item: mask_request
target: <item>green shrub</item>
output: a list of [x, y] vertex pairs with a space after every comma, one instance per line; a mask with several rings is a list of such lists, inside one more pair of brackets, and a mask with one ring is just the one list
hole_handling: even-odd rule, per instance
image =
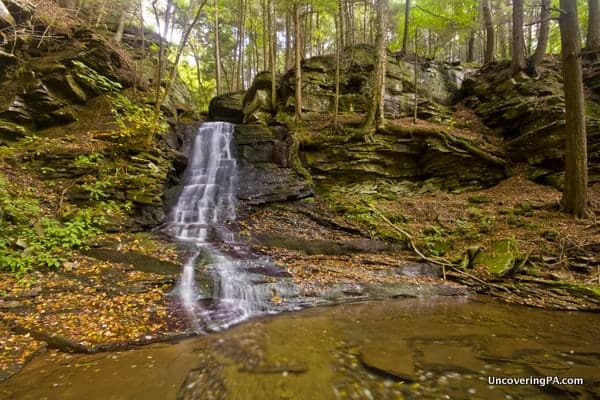
[[4, 181], [0, 179], [0, 243], [0, 270], [12, 272], [20, 277], [35, 269], [44, 268], [58, 268], [66, 259], [70, 251], [77, 249], [85, 249], [90, 241], [102, 231], [100, 229], [105, 222], [101, 209], [87, 208], [76, 212], [64, 221], [42, 215], [42, 211], [37, 200], [29, 193], [14, 193], [9, 190]]

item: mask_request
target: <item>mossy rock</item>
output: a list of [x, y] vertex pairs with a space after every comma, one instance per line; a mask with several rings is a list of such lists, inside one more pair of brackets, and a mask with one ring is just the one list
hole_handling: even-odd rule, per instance
[[13, 142], [25, 137], [27, 135], [27, 131], [24, 127], [13, 122], [7, 121], [3, 119], [0, 119], [0, 144], [6, 142]]
[[473, 258], [473, 265], [475, 268], [482, 267], [488, 270], [490, 274], [496, 277], [502, 277], [509, 273], [515, 266], [517, 261], [520, 257], [520, 253], [517, 244], [514, 239], [506, 239], [497, 241], [491, 243], [488, 248], [481, 251]]

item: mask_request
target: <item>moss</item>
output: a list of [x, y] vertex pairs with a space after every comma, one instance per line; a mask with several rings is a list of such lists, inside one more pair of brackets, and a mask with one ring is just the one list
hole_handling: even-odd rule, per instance
[[468, 198], [468, 202], [472, 204], [479, 204], [490, 203], [494, 200], [490, 196], [483, 194], [479, 194], [477, 195], [473, 195]]
[[515, 266], [515, 262], [520, 256], [517, 244], [514, 239], [505, 239], [497, 241], [491, 243], [488, 248], [481, 251], [477, 254], [473, 260], [473, 266], [486, 268], [492, 276], [502, 277], [509, 273]]

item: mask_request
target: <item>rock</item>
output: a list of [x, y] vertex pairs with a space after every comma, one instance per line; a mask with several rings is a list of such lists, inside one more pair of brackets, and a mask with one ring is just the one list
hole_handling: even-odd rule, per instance
[[19, 25], [29, 22], [31, 18], [35, 12], [36, 6], [32, 1], [28, 0], [3, 0], [2, 2], [5, 6], [6, 10], [13, 17], [14, 24]]
[[266, 125], [272, 121], [277, 107], [271, 103], [271, 88], [272, 90], [271, 76], [271, 72], [262, 72], [256, 76], [251, 86], [245, 94], [242, 103], [243, 121], [245, 124], [260, 123]]
[[65, 80], [66, 86], [69, 90], [71, 92], [72, 96], [76, 101], [80, 103], [84, 103], [87, 101], [88, 97], [82, 88], [78, 85], [76, 81], [71, 74], [65, 75]]
[[[538, 182], [562, 188], [559, 181], [554, 178], [556, 173], [564, 171], [564, 150], [565, 132], [564, 109], [565, 105], [560, 64], [555, 58], [548, 57], [542, 62], [540, 76], [535, 78], [519, 75], [516, 80], [510, 73], [510, 63], [504, 62], [491, 66], [466, 79], [463, 86], [464, 104], [473, 108], [485, 124], [507, 140], [510, 158], [514, 162], [527, 162], [536, 173], [530, 175]], [[588, 155], [590, 183], [600, 181], [600, 108], [595, 100], [600, 92], [600, 65], [592, 64], [585, 67], [584, 82], [595, 93], [586, 100], [586, 127], [588, 135]]]
[[180, 265], [161, 260], [153, 256], [148, 255], [133, 251], [122, 252], [117, 249], [92, 248], [86, 252], [86, 255], [105, 262], [120, 263], [128, 265], [136, 270], [142, 271], [148, 273], [157, 274], [165, 276], [175, 276], [179, 274], [181, 269]]
[[[417, 69], [421, 82], [417, 90], [421, 118], [443, 120], [448, 118], [449, 112], [442, 106], [452, 104], [457, 96], [465, 73], [461, 67], [449, 64], [419, 61]], [[341, 112], [364, 112], [369, 101], [372, 71], [374, 67], [375, 55], [373, 46], [363, 45], [345, 49], [342, 55], [339, 104]], [[318, 56], [302, 61], [302, 109], [306, 112], [327, 113], [333, 110], [335, 88], [335, 56]], [[405, 59], [399, 55], [389, 54], [386, 69], [386, 89], [384, 110], [387, 118], [398, 118], [412, 114], [414, 105], [414, 70], [414, 61]], [[291, 70], [281, 78], [279, 107], [291, 113], [295, 106], [295, 72]], [[249, 93], [250, 99], [254, 93]]]
[[0, 50], [0, 67], [4, 69], [5, 68], [16, 65], [18, 61], [17, 57], [13, 54], [7, 53], [1, 49]]
[[312, 184], [303, 176], [292, 167], [300, 162], [295, 160], [290, 148], [290, 139], [289, 132], [282, 127], [267, 128], [261, 125], [237, 125], [234, 134], [233, 143], [235, 147], [234, 151], [238, 160], [238, 187], [237, 196], [244, 203], [253, 205], [285, 200], [298, 199], [310, 196], [313, 192]]
[[520, 254], [516, 242], [512, 239], [506, 239], [492, 242], [487, 249], [482, 250], [476, 254], [473, 260], [473, 268], [481, 267], [486, 268], [492, 276], [502, 277], [509, 273], [515, 266], [515, 262], [520, 256]]
[[242, 105], [245, 94], [245, 90], [240, 92], [230, 93], [215, 97], [210, 101], [209, 108], [209, 117], [211, 120], [224, 121], [237, 124], [242, 123], [244, 116], [242, 109]]
[[371, 343], [360, 346], [359, 351], [359, 356], [362, 363], [367, 367], [376, 371], [393, 376], [401, 380], [411, 382], [416, 380], [412, 350], [406, 342], [402, 341], [397, 341], [387, 344], [379, 344]]
[[478, 374], [485, 369], [486, 364], [475, 356], [470, 348], [451, 344], [447, 344], [427, 343], [422, 346], [421, 350], [422, 354], [422, 365], [425, 370], [452, 371]]
[[22, 126], [15, 123], [0, 119], [0, 144], [7, 144], [18, 140], [26, 136], [27, 130]]
[[15, 20], [5, 5], [1, 0], [0, 2], [0, 23], [1, 21], [0, 27], [4, 28], [8, 25], [9, 26], [13, 26], [17, 25]]
[[457, 191], [493, 186], [506, 176], [506, 162], [495, 155], [481, 148], [476, 142], [458, 138], [440, 130], [421, 127], [406, 127], [389, 125], [378, 133], [373, 143], [364, 143], [362, 136], [330, 135], [326, 136], [319, 132], [311, 132], [303, 137], [301, 156], [310, 172], [315, 176], [322, 176], [318, 183], [323, 190], [342, 185], [355, 185], [361, 182], [372, 182], [376, 179], [419, 182], [434, 189]]

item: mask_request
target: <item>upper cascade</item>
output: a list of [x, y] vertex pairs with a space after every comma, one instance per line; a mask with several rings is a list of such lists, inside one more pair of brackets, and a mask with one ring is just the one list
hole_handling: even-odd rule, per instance
[[235, 219], [236, 198], [235, 191], [237, 176], [237, 161], [232, 157], [231, 142], [235, 125], [223, 122], [212, 122], [204, 124], [199, 128], [192, 145], [189, 164], [184, 177], [184, 186], [175, 206], [171, 210], [168, 220], [166, 230], [169, 234], [179, 239], [192, 240], [202, 242], [216, 238], [226, 241], [231, 241], [231, 234], [224, 224]]

